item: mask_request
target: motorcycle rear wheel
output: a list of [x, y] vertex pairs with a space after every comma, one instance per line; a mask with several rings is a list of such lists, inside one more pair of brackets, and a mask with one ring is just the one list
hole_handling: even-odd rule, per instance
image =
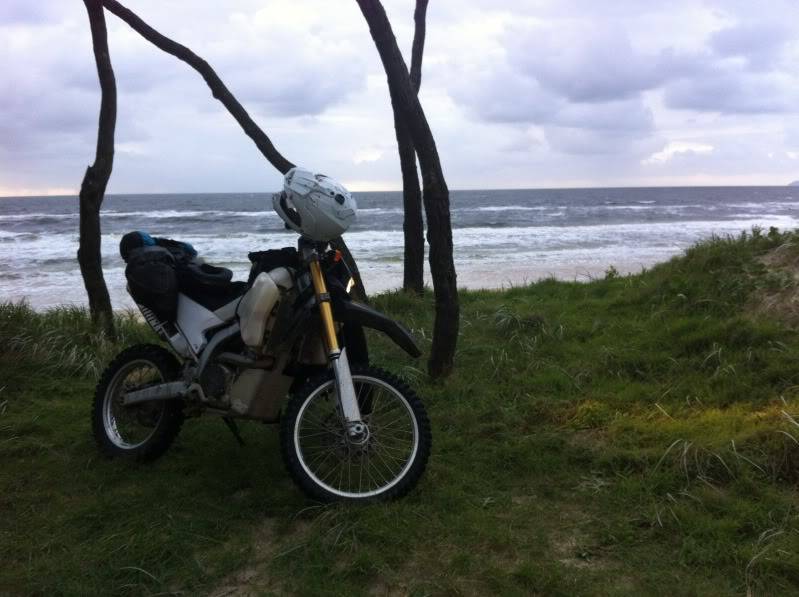
[[136, 345], [123, 350], [106, 368], [96, 388], [91, 415], [93, 435], [100, 451], [107, 457], [127, 457], [142, 461], [151, 461], [162, 455], [170, 446], [178, 434], [183, 421], [183, 403], [178, 399], [154, 401], [128, 406], [122, 404], [123, 394], [153, 384], [174, 380], [179, 377], [179, 362], [169, 351], [157, 345]]
[[391, 500], [403, 496], [415, 486], [424, 472], [431, 448], [430, 424], [422, 402], [406, 384], [394, 376], [378, 368], [357, 366], [352, 369], [353, 384], [360, 404], [362, 417], [368, 428], [368, 435], [360, 444], [349, 440], [342, 420], [332, 371], [311, 380], [290, 399], [281, 419], [281, 446], [285, 465], [296, 484], [310, 497], [324, 502], [337, 501], [363, 502]]

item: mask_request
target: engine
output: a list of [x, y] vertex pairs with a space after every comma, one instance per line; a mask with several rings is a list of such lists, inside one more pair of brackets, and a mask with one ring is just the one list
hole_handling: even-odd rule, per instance
[[234, 374], [233, 370], [226, 366], [216, 362], [212, 362], [207, 365], [199, 379], [200, 384], [206, 397], [212, 401], [221, 403], [225, 405], [229, 404], [229, 390], [234, 378]]

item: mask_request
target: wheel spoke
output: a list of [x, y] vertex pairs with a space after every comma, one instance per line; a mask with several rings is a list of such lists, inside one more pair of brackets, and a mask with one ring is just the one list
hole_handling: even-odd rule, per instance
[[363, 466], [363, 456], [362, 454], [361, 459], [361, 460], [359, 464], [358, 487], [358, 493], [361, 493], [362, 488]]
[[321, 465], [325, 463], [327, 459], [330, 455], [335, 454], [335, 449], [329, 449], [325, 451], [320, 450], [317, 454], [321, 453], [323, 456], [321, 457], [317, 456], [315, 460], [308, 465], [317, 469], [321, 468]]
[[300, 439], [309, 439], [315, 437], [330, 436], [335, 434], [329, 430], [322, 430], [324, 431], [319, 431], [300, 435]]
[[344, 477], [344, 472], [345, 468], [343, 459], [342, 458], [339, 462], [340, 473], [338, 483], [338, 488], [341, 490]]
[[385, 422], [380, 420], [371, 422], [371, 427], [375, 428], [375, 432], [381, 435], [388, 433], [389, 434], [394, 434], [398, 432], [408, 431], [412, 431], [413, 422], [406, 416], [404, 417], [399, 417], [387, 424]]
[[378, 437], [380, 442], [393, 444], [397, 443], [402, 444], [412, 444], [414, 440], [414, 434], [412, 430], [408, 431], [396, 431], [392, 433], [386, 433], [381, 430], [378, 430], [375, 435]]
[[[375, 440], [372, 444], [379, 450], [384, 450], [389, 452], [393, 452], [405, 455], [411, 451], [407, 448], [403, 448], [394, 446], [391, 446]], [[397, 456], [393, 456], [391, 457], [398, 458]]]
[[[375, 466], [371, 468], [379, 477], [383, 484], [387, 484], [388, 482], [377, 464], [375, 464]], [[372, 453], [370, 453], [370, 457]], [[371, 457], [370, 460], [371, 462]]]
[[[389, 479], [393, 477], [395, 473], [393, 469], [383, 458], [379, 451], [375, 450], [373, 453], [376, 455], [380, 462], [386, 470], [389, 476]], [[376, 469], [379, 473], [380, 468], [376, 466]]]

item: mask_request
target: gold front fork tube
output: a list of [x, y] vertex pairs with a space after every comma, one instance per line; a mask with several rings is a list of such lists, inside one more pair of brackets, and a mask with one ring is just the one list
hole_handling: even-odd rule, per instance
[[343, 420], [350, 440], [358, 444], [363, 443], [368, 436], [368, 429], [363, 422], [347, 357], [346, 350], [340, 350], [336, 334], [330, 299], [317, 257], [309, 263], [312, 281], [321, 317], [325, 344], [328, 351], [328, 357], [334, 373], [339, 404]]
[[312, 281], [321, 316], [325, 345], [329, 356], [337, 356], [340, 352], [331, 307], [330, 299], [320, 267], [319, 261], [315, 259], [309, 263]]

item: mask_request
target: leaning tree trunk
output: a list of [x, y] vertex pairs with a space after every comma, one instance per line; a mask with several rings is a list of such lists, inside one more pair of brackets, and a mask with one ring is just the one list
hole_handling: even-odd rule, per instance
[[244, 131], [254, 142], [266, 159], [279, 171], [284, 174], [294, 166], [274, 146], [269, 138], [253, 120], [207, 62], [186, 47], [166, 37], [151, 27], [133, 12], [115, 0], [101, 0], [103, 5], [146, 39], [163, 51], [172, 55], [191, 66], [203, 77], [215, 98], [219, 100], [236, 120]]
[[[279, 152], [265, 133], [252, 119], [248, 113], [227, 87], [208, 63], [188, 48], [165, 36], [150, 26], [133, 12], [115, 0], [101, 0], [104, 6], [147, 40], [163, 51], [186, 63], [201, 75], [210, 89], [214, 98], [220, 101], [241, 127], [244, 132], [251, 138], [264, 157], [283, 175], [295, 166]], [[342, 238], [338, 238], [333, 243], [342, 251], [344, 258], [354, 275], [359, 293], [366, 299], [365, 289], [355, 261]]]
[[459, 326], [459, 307], [456, 275], [453, 258], [453, 249], [448, 190], [433, 136], [421, 105], [410, 79], [408, 70], [398, 46], [385, 11], [379, 0], [356, 0], [368, 24], [386, 73], [392, 104], [400, 110], [413, 140], [422, 173], [424, 206], [427, 219], [427, 236], [430, 249], [429, 259], [434, 288], [436, 308], [432, 347], [428, 367], [430, 375], [435, 378], [447, 376], [452, 370]]
[[[416, 155], [413, 145], [413, 140], [403, 119], [401, 109], [396, 106], [392, 106], [403, 184], [404, 277], [403, 282], [403, 290], [421, 295], [423, 291], [424, 249], [424, 226], [422, 216], [422, 196], [416, 166]], [[414, 16], [415, 28], [412, 50], [410, 73], [411, 82], [417, 95], [421, 84], [421, 70], [425, 36], [425, 19], [428, 0], [417, 0]]]
[[110, 337], [114, 337], [113, 313], [109, 295], [102, 271], [100, 217], [99, 212], [113, 165], [116, 116], [116, 85], [107, 40], [107, 32], [101, 0], [83, 0], [89, 16], [93, 47], [101, 91], [101, 102], [95, 160], [86, 170], [79, 193], [79, 208], [80, 212], [78, 261], [88, 296], [91, 316], [94, 322], [101, 325]]

